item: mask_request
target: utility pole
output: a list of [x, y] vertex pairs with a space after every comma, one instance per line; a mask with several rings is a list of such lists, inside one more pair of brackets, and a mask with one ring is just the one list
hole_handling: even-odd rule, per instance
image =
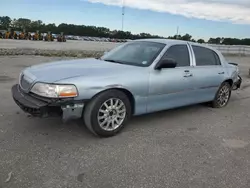
[[179, 26], [177, 26], [177, 30], [176, 37], [178, 40], [179, 30]]
[[125, 0], [122, 0], [122, 30], [123, 32], [124, 25], [124, 21], [125, 9], [124, 5], [125, 1], [124, 3]]

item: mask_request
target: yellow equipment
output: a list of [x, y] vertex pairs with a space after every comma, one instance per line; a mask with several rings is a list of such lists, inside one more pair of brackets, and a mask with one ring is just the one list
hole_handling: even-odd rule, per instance
[[9, 27], [8, 31], [4, 31], [3, 34], [3, 38], [6, 39], [13, 39], [14, 32], [12, 31], [11, 30]]
[[20, 40], [27, 40], [27, 31], [26, 33], [25, 28], [23, 31], [19, 33], [18, 38]]
[[17, 39], [18, 37], [17, 32], [15, 30], [13, 34], [13, 39]]
[[48, 32], [46, 36], [45, 37], [45, 41], [54, 41], [54, 37], [52, 36], [51, 32]]
[[32, 38], [34, 39], [32, 40], [43, 40], [43, 36], [40, 34], [38, 30], [37, 30], [35, 34], [34, 34]]
[[27, 37], [25, 37], [25, 33], [23, 32], [21, 32], [18, 37], [20, 41], [21, 40], [23, 40]]
[[6, 31], [5, 33], [5, 37], [3, 38], [7, 39], [11, 39], [11, 32], [10, 31]]
[[39, 34], [37, 33], [35, 33], [32, 38], [34, 39], [32, 40], [39, 40]]

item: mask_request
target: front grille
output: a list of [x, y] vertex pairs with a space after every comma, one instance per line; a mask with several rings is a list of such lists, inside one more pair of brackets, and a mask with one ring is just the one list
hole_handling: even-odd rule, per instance
[[20, 81], [21, 88], [23, 88], [25, 90], [29, 89], [30, 85], [29, 81], [26, 79], [24, 75], [22, 75]]

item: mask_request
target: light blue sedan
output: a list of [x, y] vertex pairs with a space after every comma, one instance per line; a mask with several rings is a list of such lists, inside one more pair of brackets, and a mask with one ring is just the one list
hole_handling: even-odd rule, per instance
[[200, 103], [210, 102], [213, 107], [218, 108], [225, 107], [229, 101], [231, 95], [231, 91], [239, 88], [242, 82], [237, 64], [227, 62], [221, 53], [209, 46], [185, 41], [161, 39], [144, 39], [127, 42], [113, 49], [98, 59], [92, 58], [55, 62], [42, 64], [29, 67], [22, 71], [20, 75], [19, 83], [12, 87], [12, 95], [17, 105], [26, 112], [36, 116], [45, 117], [55, 115], [61, 115], [64, 121], [75, 118], [81, 118], [91, 132], [102, 137], [108, 137], [117, 134], [129, 120], [133, 116]]

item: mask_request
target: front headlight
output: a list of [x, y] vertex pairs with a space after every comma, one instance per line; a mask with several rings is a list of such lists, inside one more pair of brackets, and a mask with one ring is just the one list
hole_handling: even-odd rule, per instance
[[52, 98], [62, 98], [71, 97], [75, 97], [78, 95], [77, 88], [73, 85], [63, 85], [49, 84], [41, 83], [37, 83], [32, 87], [31, 92], [40, 96]]

